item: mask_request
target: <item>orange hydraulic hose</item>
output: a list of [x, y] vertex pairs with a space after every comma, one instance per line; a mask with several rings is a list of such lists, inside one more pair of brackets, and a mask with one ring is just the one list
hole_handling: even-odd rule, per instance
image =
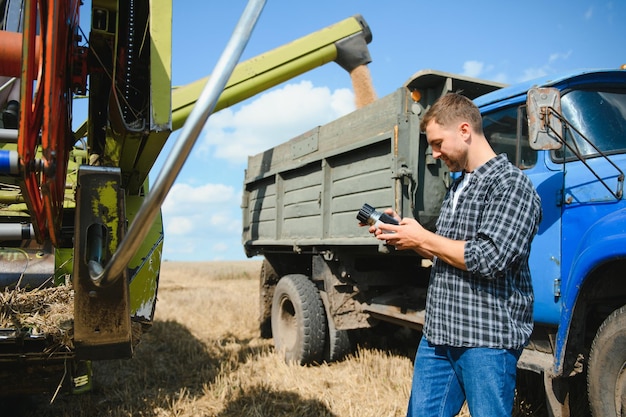
[[[20, 77], [21, 73], [22, 45], [23, 41], [23, 34], [16, 32], [0, 31], [0, 76], [16, 77]], [[35, 47], [36, 51], [35, 56], [38, 57], [41, 46], [40, 36], [36, 37]]]

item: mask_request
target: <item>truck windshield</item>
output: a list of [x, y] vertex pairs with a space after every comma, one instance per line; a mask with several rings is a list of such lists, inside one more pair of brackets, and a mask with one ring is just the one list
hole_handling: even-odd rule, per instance
[[[626, 90], [574, 90], [562, 95], [561, 106], [562, 114], [573, 126], [602, 152], [606, 154], [622, 153], [626, 151]], [[583, 158], [598, 156], [598, 152], [591, 146], [577, 133], [573, 129], [565, 128], [565, 140], [577, 150]], [[554, 152], [554, 158], [559, 161], [576, 159], [575, 154], [565, 146]]]

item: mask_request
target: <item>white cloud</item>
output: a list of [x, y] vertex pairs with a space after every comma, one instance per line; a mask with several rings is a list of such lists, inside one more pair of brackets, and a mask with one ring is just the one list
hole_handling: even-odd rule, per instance
[[549, 59], [549, 63], [553, 63], [560, 60], [567, 60], [570, 56], [572, 53], [571, 49], [570, 51], [564, 53], [560, 52], [554, 53], [550, 55]]
[[[302, 81], [269, 91], [242, 105], [227, 108], [211, 116], [196, 146], [196, 154], [204, 154], [203, 160], [209, 162], [211, 157], [223, 159], [236, 164], [245, 163], [247, 156], [261, 152], [315, 127], [326, 123], [354, 110], [354, 95], [350, 89], [339, 89], [332, 91], [326, 87], [315, 87], [310, 81]], [[163, 259], [222, 259], [243, 254], [241, 239], [242, 222], [241, 215], [241, 190], [229, 185], [217, 183], [198, 184], [202, 179], [198, 175], [184, 182], [176, 182], [169, 192], [162, 207], [165, 229]]]
[[185, 183], [175, 183], [165, 199], [162, 209], [164, 222], [165, 234], [163, 258], [184, 260], [195, 259], [214, 260], [227, 258], [229, 253], [235, 251], [243, 255], [240, 239], [242, 224], [240, 206], [241, 200], [241, 191], [229, 185], [208, 183], [195, 186]]
[[227, 108], [211, 116], [204, 130], [201, 141], [198, 145], [198, 151], [210, 153], [214, 157], [227, 160], [234, 163], [244, 163], [249, 155], [254, 155], [315, 127], [326, 123], [350, 112], [355, 109], [353, 92], [348, 89], [339, 89], [332, 91], [326, 87], [316, 87], [309, 81], [302, 81], [296, 84], [289, 84], [262, 94], [247, 104], [242, 105], [238, 110]]
[[555, 72], [555, 67], [554, 69], [553, 65], [559, 66], [559, 61], [567, 61], [572, 54], [572, 50], [565, 52], [556, 52], [551, 54], [548, 58], [548, 62], [544, 65], [537, 67], [533, 67], [525, 69], [522, 75], [518, 80], [520, 82], [546, 76]]
[[498, 73], [494, 76], [490, 78], [491, 80], [502, 83], [507, 84], [508, 82], [508, 78], [506, 74], [502, 72], [501, 72], [499, 73]]
[[186, 235], [190, 233], [194, 230], [194, 225], [191, 218], [178, 216], [175, 216], [168, 219], [167, 226], [165, 231], [167, 234], [180, 235]]
[[354, 103], [355, 99], [352, 90], [348, 89], [337, 89], [332, 95], [332, 99], [330, 105], [335, 115], [334, 117], [326, 122], [349, 113], [356, 109]]
[[522, 75], [519, 80], [520, 82], [542, 77], [548, 74], [548, 70], [545, 66], [544, 67], [532, 68], [528, 68], [524, 70]]
[[[163, 259], [176, 260], [208, 260], [241, 259], [245, 256], [241, 242], [241, 220], [227, 215], [223, 216], [223, 222], [216, 224], [211, 221], [207, 221], [200, 215], [189, 217], [187, 222], [180, 222], [180, 218], [168, 219], [165, 233], [163, 255]], [[179, 225], [193, 224], [193, 228], [184, 230], [175, 228]], [[241, 214], [237, 212], [232, 214]]]
[[593, 16], [593, 7], [589, 7], [585, 13], [584, 15], [584, 19], [586, 20], [590, 20]]
[[564, 61], [568, 61], [573, 53], [572, 49], [565, 52], [555, 52], [549, 55], [547, 62], [543, 65], [527, 68], [523, 70], [521, 75], [517, 76], [510, 75], [499, 69], [507, 66], [507, 62], [501, 63], [497, 66], [476, 60], [469, 60], [464, 62], [462, 66], [463, 68], [462, 75], [477, 78], [481, 78], [503, 83], [521, 82], [546, 76], [555, 72], [555, 68]]
[[484, 64], [483, 62], [471, 60], [464, 62], [462, 75], [473, 77], [479, 77], [483, 72], [484, 68]]
[[226, 244], [222, 242], [218, 242], [212, 245], [212, 251], [215, 253], [219, 253], [221, 254], [225, 252], [229, 249], [229, 246]]
[[239, 197], [234, 188], [230, 186], [222, 184], [205, 184], [195, 187], [191, 185], [183, 183], [175, 183], [169, 192], [162, 206], [163, 213], [169, 215], [177, 215], [194, 213], [198, 211], [200, 207], [214, 206], [218, 207], [226, 204], [230, 204]]

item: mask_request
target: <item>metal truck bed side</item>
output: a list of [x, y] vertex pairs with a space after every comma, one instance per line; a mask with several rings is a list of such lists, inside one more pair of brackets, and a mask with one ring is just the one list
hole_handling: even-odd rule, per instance
[[366, 229], [357, 227], [355, 216], [364, 201], [379, 206], [392, 206], [394, 199], [394, 183], [392, 179], [395, 170], [394, 139], [401, 114], [403, 93], [399, 90], [372, 104], [328, 124], [320, 126], [260, 154], [250, 157], [245, 177], [244, 215], [247, 228], [244, 232], [244, 240], [255, 245], [311, 245], [323, 243], [334, 244], [371, 244], [372, 240]]
[[[428, 157], [428, 146], [419, 129], [419, 117], [432, 102], [445, 92], [463, 90], [471, 98], [498, 88], [500, 84], [482, 81], [431, 70], [419, 72], [401, 88], [371, 104], [327, 124], [316, 128], [254, 156], [249, 157], [244, 183], [243, 210], [243, 243], [249, 256], [261, 253], [263, 248], [292, 247], [297, 253], [303, 246], [316, 246], [377, 245], [377, 241], [370, 237], [367, 228], [358, 228], [355, 217], [364, 202], [381, 209], [392, 207], [403, 216], [415, 217], [427, 227], [432, 228], [449, 179], [447, 169], [441, 162]], [[413, 102], [412, 90], [419, 90], [422, 98], [419, 102]]]

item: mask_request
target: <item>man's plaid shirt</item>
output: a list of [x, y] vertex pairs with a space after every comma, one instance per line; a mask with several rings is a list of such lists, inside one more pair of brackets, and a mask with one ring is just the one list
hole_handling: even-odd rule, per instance
[[468, 271], [463, 271], [434, 258], [427, 298], [425, 325], [423, 331], [428, 341], [434, 344], [461, 347], [487, 347], [511, 349], [520, 349], [527, 343], [533, 328], [532, 311], [534, 297], [528, 263], [531, 242], [537, 231], [541, 216], [541, 206], [540, 199], [529, 179], [517, 168], [508, 161], [506, 156], [502, 153], [474, 171], [468, 185], [461, 191], [454, 215], [452, 211], [452, 192], [462, 178], [456, 181], [444, 200], [437, 224], [437, 233], [450, 239], [466, 241], [464, 257]]

